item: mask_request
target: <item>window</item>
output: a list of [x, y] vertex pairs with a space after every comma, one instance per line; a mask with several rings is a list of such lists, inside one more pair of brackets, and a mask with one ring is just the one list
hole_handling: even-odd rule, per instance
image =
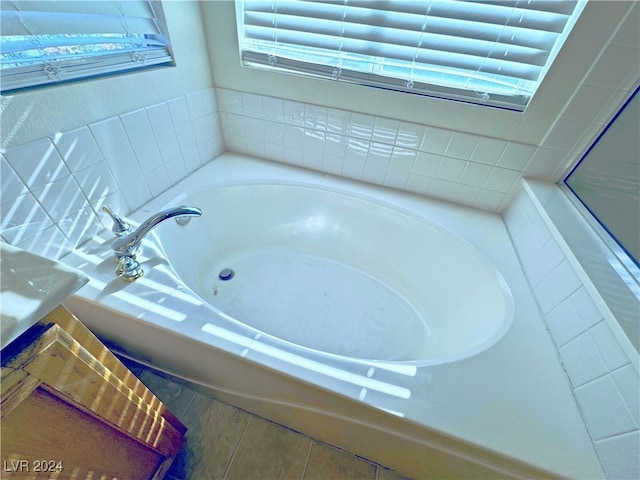
[[23, 88], [99, 76], [157, 65], [173, 63], [161, 3], [151, 0], [102, 1], [14, 0], [1, 2], [0, 74], [2, 93]]
[[[637, 139], [640, 128], [640, 88], [639, 86], [565, 179], [564, 183], [588, 212], [586, 218], [592, 217], [605, 231], [604, 240], [633, 274], [640, 284], [640, 144]], [[616, 243], [609, 242], [608, 237]]]
[[535, 92], [584, 7], [586, 0], [510, 0], [488, 1], [463, 0], [399, 1], [346, 0], [338, 1], [252, 1], [236, 1], [236, 14], [241, 62], [245, 66], [306, 75], [522, 111]]

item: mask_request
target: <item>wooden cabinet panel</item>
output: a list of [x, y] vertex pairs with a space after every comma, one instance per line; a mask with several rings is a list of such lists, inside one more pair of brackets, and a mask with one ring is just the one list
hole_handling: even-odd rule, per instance
[[[1, 382], [2, 456], [2, 478], [50, 478], [77, 478], [160, 479], [167, 470], [182, 445], [186, 428], [96, 337], [63, 307], [59, 307], [3, 351]], [[42, 470], [43, 466], [61, 466], [64, 472], [33, 472], [38, 467]], [[42, 464], [42, 460], [49, 460], [50, 464]]]
[[85, 413], [42, 388], [37, 388], [25, 400], [2, 419], [2, 455], [5, 459], [3, 466], [4, 474], [11, 473], [16, 477], [27, 469], [33, 474], [42, 474], [42, 478], [48, 478], [58, 471], [59, 478], [95, 479], [103, 478], [134, 479], [151, 479], [164, 459], [160, 454]]

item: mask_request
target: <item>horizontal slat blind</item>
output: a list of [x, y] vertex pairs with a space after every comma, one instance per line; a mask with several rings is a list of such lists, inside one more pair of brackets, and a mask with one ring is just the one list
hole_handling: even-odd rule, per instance
[[286, 70], [373, 85], [519, 109], [523, 109], [548, 68], [550, 63], [583, 7], [583, 2], [564, 0], [522, 0], [476, 1], [457, 0], [401, 1], [346, 0], [340, 1], [251, 1], [237, 2], [238, 32], [241, 58], [244, 65]]
[[0, 63], [1, 85], [3, 92], [28, 87], [107, 74], [172, 62], [171, 47], [167, 37], [160, 2], [150, 0], [92, 1], [20, 0], [4, 1], [0, 1]]

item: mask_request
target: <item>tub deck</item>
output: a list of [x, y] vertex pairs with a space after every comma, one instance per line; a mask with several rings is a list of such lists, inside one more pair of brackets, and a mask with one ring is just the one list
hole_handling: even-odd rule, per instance
[[466, 359], [435, 366], [390, 365], [354, 361], [280, 348], [277, 342], [228, 321], [190, 292], [170, 269], [152, 235], [144, 244], [142, 254], [145, 277], [129, 285], [114, 277], [115, 265], [109, 249], [112, 233], [106, 230], [62, 261], [80, 269], [92, 279], [66, 304], [93, 332], [144, 360], [211, 387], [222, 399], [396, 469], [400, 473], [418, 478], [447, 475], [461, 478], [483, 474], [508, 477], [549, 475], [578, 478], [605, 478], [554, 348], [527, 284], [501, 216], [316, 173], [227, 153], [206, 165], [129, 217], [139, 222], [185, 192], [207, 183], [276, 178], [280, 180], [311, 182], [375, 198], [422, 215], [465, 239], [497, 266], [511, 288], [515, 303], [514, 323], [502, 339], [486, 351]]

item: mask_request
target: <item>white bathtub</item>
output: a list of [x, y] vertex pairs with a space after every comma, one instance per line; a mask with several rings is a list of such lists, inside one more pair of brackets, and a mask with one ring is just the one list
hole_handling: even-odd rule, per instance
[[[171, 265], [181, 279], [201, 298], [237, 321], [253, 327], [258, 331], [299, 347], [345, 358], [420, 365], [433, 365], [468, 357], [488, 348], [501, 338], [511, 325], [513, 314], [512, 296], [502, 276], [494, 266], [466, 242], [425, 219], [405, 211], [327, 189], [293, 184], [244, 183], [227, 186], [208, 186], [176, 198], [172, 203], [199, 206], [205, 214], [182, 228], [170, 228], [176, 234], [159, 234], [159, 240]], [[236, 274], [230, 280], [218, 274], [228, 267]]]
[[[222, 399], [393, 468], [415, 478], [523, 477], [556, 476], [595, 478], [604, 476], [547, 333], [541, 320], [500, 217], [441, 202], [226, 153], [130, 216], [137, 222], [167, 206], [186, 204], [203, 208], [204, 214], [182, 226], [172, 221], [164, 222], [146, 241], [141, 255], [145, 276], [130, 285], [115, 277], [108, 230], [64, 259], [91, 276], [91, 282], [66, 304], [96, 333], [129, 354], [202, 384]], [[225, 267], [236, 273], [229, 281], [218, 277]]]

